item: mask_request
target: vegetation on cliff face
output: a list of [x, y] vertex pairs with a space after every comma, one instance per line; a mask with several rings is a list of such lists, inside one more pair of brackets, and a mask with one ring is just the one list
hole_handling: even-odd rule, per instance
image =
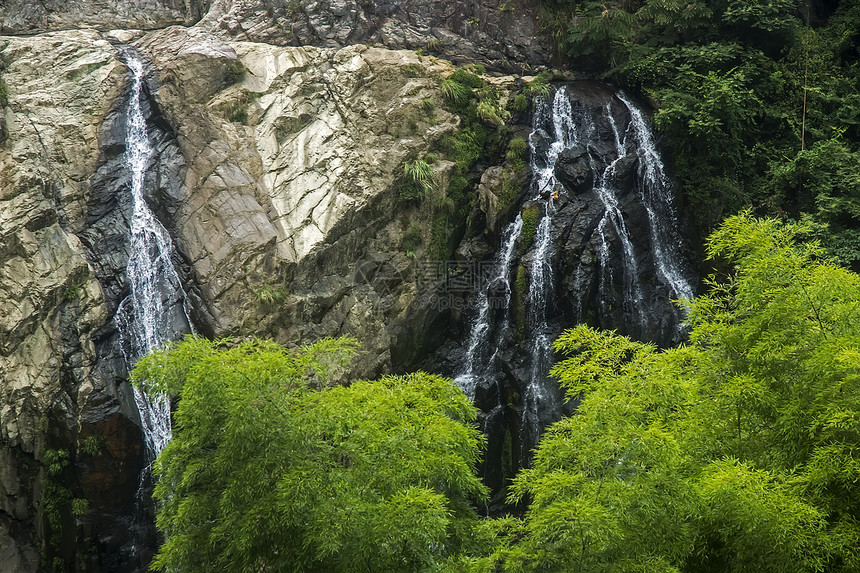
[[634, 0], [612, 1], [544, 0], [544, 25], [576, 69], [588, 69], [650, 99], [657, 108], [652, 119], [673, 159], [672, 170], [707, 228], [720, 221], [722, 214], [750, 205], [760, 214], [798, 219], [807, 214], [822, 227], [818, 233], [831, 254], [857, 269], [860, 262], [860, 193], [856, 167], [860, 162], [860, 69], [860, 6], [851, 1], [741, 0]]
[[486, 494], [473, 472], [481, 438], [471, 426], [475, 412], [461, 392], [448, 381], [424, 373], [356, 383], [347, 388], [326, 386], [326, 368], [340, 368], [353, 343], [326, 341], [295, 354], [269, 343], [247, 342], [233, 346], [194, 338], [143, 359], [133, 377], [180, 396], [174, 439], [158, 460], [159, 526], [167, 538], [155, 563], [162, 568], [195, 572], [202, 564], [222, 570], [371, 571], [482, 571], [849, 572], [860, 568], [860, 492], [857, 477], [860, 466], [860, 277], [822, 257], [821, 248], [796, 243], [809, 229], [743, 215], [729, 218], [708, 241], [708, 253], [727, 273], [709, 280], [710, 292], [690, 304], [691, 342], [669, 351], [582, 326], [562, 334], [555, 348], [568, 356], [552, 370], [572, 399], [582, 400], [577, 414], [554, 425], [538, 446], [533, 467], [515, 478], [510, 499], [528, 504], [524, 517], [478, 520], [469, 505]]

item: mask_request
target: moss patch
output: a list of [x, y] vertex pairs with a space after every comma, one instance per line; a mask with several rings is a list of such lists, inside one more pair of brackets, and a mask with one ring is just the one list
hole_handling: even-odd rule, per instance
[[537, 229], [537, 225], [540, 213], [540, 208], [536, 205], [532, 205], [522, 210], [521, 214], [523, 221], [521, 236], [521, 250], [524, 251], [528, 249], [533, 243], [535, 234]]

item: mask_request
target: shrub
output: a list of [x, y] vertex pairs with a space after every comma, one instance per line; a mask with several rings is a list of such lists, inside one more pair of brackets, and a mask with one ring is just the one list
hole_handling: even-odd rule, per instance
[[404, 173], [408, 179], [423, 189], [425, 193], [430, 191], [433, 187], [432, 176], [433, 178], [433, 171], [431, 165], [423, 159], [418, 159], [412, 162], [406, 162], [404, 165]]
[[508, 106], [512, 111], [520, 113], [525, 111], [528, 107], [529, 102], [527, 96], [521, 93], [516, 95], [511, 101]]
[[265, 305], [271, 305], [282, 302], [288, 293], [286, 289], [280, 288], [282, 289], [275, 288], [267, 285], [259, 289], [256, 293], [256, 297], [259, 302]]
[[506, 111], [499, 108], [489, 101], [484, 100], [478, 104], [476, 112], [478, 117], [483, 121], [491, 125], [498, 127], [504, 126], [507, 119], [510, 119], [510, 114]]
[[470, 87], [462, 84], [451, 78], [443, 79], [440, 85], [440, 89], [444, 97], [453, 104], [457, 105], [461, 105], [469, 101], [472, 95], [472, 91]]

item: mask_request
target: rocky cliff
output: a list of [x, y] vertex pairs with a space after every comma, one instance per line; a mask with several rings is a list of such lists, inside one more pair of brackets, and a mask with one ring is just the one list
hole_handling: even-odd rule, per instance
[[[128, 259], [128, 171], [123, 162], [128, 74], [121, 55], [132, 48], [148, 62], [145, 111], [150, 139], [155, 147], [145, 184], [147, 200], [175, 240], [175, 263], [188, 289], [194, 326], [205, 335], [266, 335], [291, 345], [330, 335], [351, 334], [363, 341], [366, 351], [353, 367], [357, 376], [373, 376], [392, 368], [392, 352], [409, 357], [421, 347], [423, 334], [445, 335], [438, 309], [415, 306], [414, 255], [401, 248], [406, 231], [429, 234], [436, 206], [405, 204], [398, 194], [404, 162], [422, 156], [459, 127], [459, 118], [444, 110], [438, 82], [455, 68], [443, 55], [499, 67], [538, 65], [546, 53], [526, 28], [518, 45], [507, 41], [514, 18], [494, 3], [392, 2], [388, 3], [248, 2], [99, 2], [33, 3], [11, 0], [0, 3], [0, 79], [3, 93], [0, 120], [0, 286], [0, 557], [8, 571], [74, 570], [130, 571], [144, 566], [154, 541], [145, 508], [136, 499], [143, 459], [140, 430], [113, 317], [129, 286], [124, 270]], [[454, 165], [442, 159], [435, 164], [434, 179], [446, 182]], [[423, 55], [391, 48], [423, 48]]]
[[[174, 240], [173, 262], [187, 291], [193, 328], [207, 336], [269, 336], [289, 346], [344, 333], [360, 339], [365, 351], [351, 367], [351, 376], [366, 377], [414, 366], [447, 340], [453, 357], [471, 317], [452, 304], [456, 278], [435, 262], [455, 255], [463, 262], [490, 258], [505, 220], [522, 209], [529, 176], [520, 148], [501, 155], [511, 136], [528, 137], [528, 114], [514, 112], [509, 125], [488, 116], [483, 120], [501, 144], [478, 151], [473, 168], [449, 161], [450, 137], [464, 129], [461, 118], [445, 108], [442, 82], [462, 64], [479, 63], [489, 70], [487, 91], [503, 108], [524, 85], [520, 76], [549, 63], [550, 51], [539, 38], [535, 7], [522, 1], [437, 2], [432, 0], [315, 1], [311, 0], [183, 0], [34, 2], [0, 0], [0, 173], [0, 562], [12, 573], [42, 570], [135, 571], [145, 567], [155, 543], [149, 507], [139, 499], [140, 475], [146, 460], [114, 315], [131, 288], [125, 272], [129, 257], [129, 171], [124, 162], [129, 75], [123, 60], [132, 51], [147, 63], [143, 107], [153, 152], [144, 184], [147, 202]], [[586, 286], [583, 303], [562, 308], [567, 321], [599, 311], [595, 278], [594, 199], [582, 186], [581, 156], [571, 156], [561, 177], [570, 182], [558, 231], [560, 282], [568, 290], [572, 276]], [[420, 159], [431, 166], [433, 184], [421, 200], [403, 190], [409, 183], [403, 167]], [[450, 182], [465, 182], [473, 211], [448, 196]], [[602, 87], [599, 100], [613, 97]]]

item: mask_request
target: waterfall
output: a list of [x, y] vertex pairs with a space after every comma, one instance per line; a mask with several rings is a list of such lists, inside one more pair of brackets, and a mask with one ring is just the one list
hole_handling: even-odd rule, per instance
[[[192, 329], [186, 307], [186, 297], [178, 274], [171, 259], [173, 247], [169, 234], [151, 211], [144, 198], [144, 185], [148, 167], [153, 159], [153, 148], [149, 139], [143, 107], [144, 64], [138, 55], [129, 50], [125, 54], [125, 62], [131, 74], [132, 84], [127, 105], [125, 164], [130, 174], [130, 190], [133, 208], [129, 224], [129, 257], [126, 271], [131, 293], [119, 304], [115, 319], [126, 363], [130, 367], [146, 353], [167, 341], [176, 339]], [[162, 395], [149, 395], [138, 388], [134, 388], [134, 398], [139, 411], [148, 457], [154, 459], [171, 438], [169, 399]]]
[[690, 300], [694, 297], [693, 287], [683, 275], [676, 252], [681, 246], [682, 242], [677, 232], [678, 226], [677, 216], [672, 201], [672, 189], [653, 139], [651, 131], [640, 110], [629, 101], [623, 93], [618, 93], [617, 97], [627, 108], [631, 118], [629, 129], [633, 132], [639, 162], [639, 194], [648, 214], [650, 234], [654, 259], [658, 270], [663, 279], [670, 287], [674, 298], [682, 300]]
[[[484, 290], [477, 303], [477, 313], [470, 334], [466, 352], [464, 372], [455, 377], [455, 381], [473, 401], [479, 380], [491, 374], [498, 346], [492, 345], [493, 352], [488, 356], [486, 352], [492, 338], [498, 341], [505, 332], [499, 332], [493, 337], [491, 316], [494, 309], [500, 308], [506, 312], [510, 304], [511, 294], [510, 273], [516, 245], [522, 231], [523, 221], [519, 214], [514, 221], [508, 224], [502, 235], [502, 246], [498, 251], [491, 267], [492, 271], [485, 285]], [[501, 325], [505, 330], [508, 326], [508, 319]], [[500, 290], [503, 297], [498, 297]]]
[[[561, 186], [555, 175], [556, 166], [562, 152], [579, 144], [579, 138], [566, 88], [561, 87], [555, 93], [550, 111], [542, 97], [537, 100], [529, 140], [532, 176], [530, 192], [531, 198], [542, 204], [543, 212], [535, 231], [532, 256], [529, 266], [529, 282], [525, 307], [527, 319], [525, 337], [530, 347], [530, 369], [523, 397], [522, 422], [527, 434], [526, 444], [535, 444], [542, 430], [541, 424], [542, 414], [558, 408], [558, 386], [546, 379], [552, 360], [552, 344], [556, 333], [549, 323], [548, 309], [552, 304], [555, 295], [552, 264], [552, 228], [556, 205], [552, 194]], [[538, 146], [539, 139], [547, 135], [542, 127], [551, 123], [552, 140], [549, 146]]]
[[[618, 203], [619, 190], [615, 186], [616, 165], [629, 156], [635, 156], [638, 162], [637, 193], [641, 204], [647, 214], [651, 255], [658, 280], [668, 287], [671, 297], [676, 300], [692, 300], [693, 287], [683, 274], [677, 253], [682, 243], [677, 231], [678, 223], [672, 200], [672, 191], [649, 127], [641, 111], [626, 98], [622, 92], [615, 95], [623, 103], [630, 117], [628, 127], [622, 132], [615, 118], [611, 103], [604, 108], [604, 116], [611, 129], [615, 146], [615, 157], [600, 174], [595, 190], [606, 210], [599, 224], [601, 265], [604, 271], [601, 277], [601, 293], [606, 293], [606, 283], [612, 283], [608, 230], [610, 226], [621, 244], [624, 258], [624, 285], [626, 298], [632, 320], [643, 322], [647, 321], [643, 308], [644, 300], [640, 274], [632, 237]], [[589, 160], [596, 171], [596, 158], [592, 155]], [[678, 329], [683, 328], [683, 321], [678, 320]], [[606, 297], [602, 296], [601, 304], [605, 305]]]
[[542, 431], [565, 412], [562, 391], [548, 375], [553, 359], [552, 343], [564, 327], [583, 321], [667, 345], [679, 341], [683, 334], [683, 313], [670, 301], [693, 298], [693, 288], [681, 256], [683, 244], [673, 203], [673, 191], [644, 115], [625, 95], [589, 84], [558, 87], [552, 99], [536, 97], [529, 139], [531, 181], [512, 222], [503, 230], [493, 261], [493, 274], [475, 290], [472, 316], [456, 381], [483, 411], [482, 424], [489, 440], [484, 475], [491, 475], [497, 489], [504, 483], [508, 452], [519, 451], [518, 466], [526, 465]]
[[[547, 380], [547, 373], [551, 364], [554, 332], [550, 326], [547, 309], [553, 298], [552, 239], [552, 225], [555, 208], [551, 195], [559, 184], [554, 174], [557, 161], [562, 151], [578, 144], [578, 137], [572, 119], [570, 102], [564, 87], [557, 91], [550, 108], [542, 97], [537, 99], [530, 138], [532, 179], [529, 198], [543, 206], [531, 239], [533, 255], [529, 267], [529, 284], [525, 302], [526, 314], [525, 338], [528, 342], [530, 354], [529, 380], [523, 395], [522, 424], [530, 436], [523, 442], [527, 450], [535, 444], [541, 430], [541, 412], [557, 408], [559, 399], [557, 385]], [[492, 265], [494, 272], [480, 288], [465, 355], [463, 372], [455, 376], [455, 381], [473, 400], [478, 384], [493, 384], [498, 374], [497, 357], [500, 346], [510, 328], [511, 276], [518, 245], [522, 240], [523, 220], [519, 213], [502, 233], [500, 244]], [[535, 152], [536, 141], [552, 137], [552, 141], [543, 153]], [[505, 405], [497, 404], [492, 415]], [[553, 135], [548, 135], [545, 128], [549, 128]]]
[[[617, 165], [626, 155], [626, 142], [622, 140], [617, 124], [612, 113], [611, 106], [606, 106], [604, 114], [612, 130], [616, 157], [602, 170], [598, 169], [596, 157], [589, 155], [593, 171], [600, 172], [595, 190], [604, 208], [604, 214], [597, 228], [600, 235], [600, 258], [602, 269], [600, 293], [605, 293], [613, 278], [611, 272], [610, 259], [611, 255], [609, 247], [611, 238], [608, 234], [610, 226], [621, 244], [624, 258], [624, 283], [625, 297], [634, 320], [642, 320], [641, 307], [643, 300], [639, 278], [639, 271], [631, 236], [618, 203], [618, 191], [614, 186]], [[607, 297], [602, 295], [601, 305], [605, 306]]]

